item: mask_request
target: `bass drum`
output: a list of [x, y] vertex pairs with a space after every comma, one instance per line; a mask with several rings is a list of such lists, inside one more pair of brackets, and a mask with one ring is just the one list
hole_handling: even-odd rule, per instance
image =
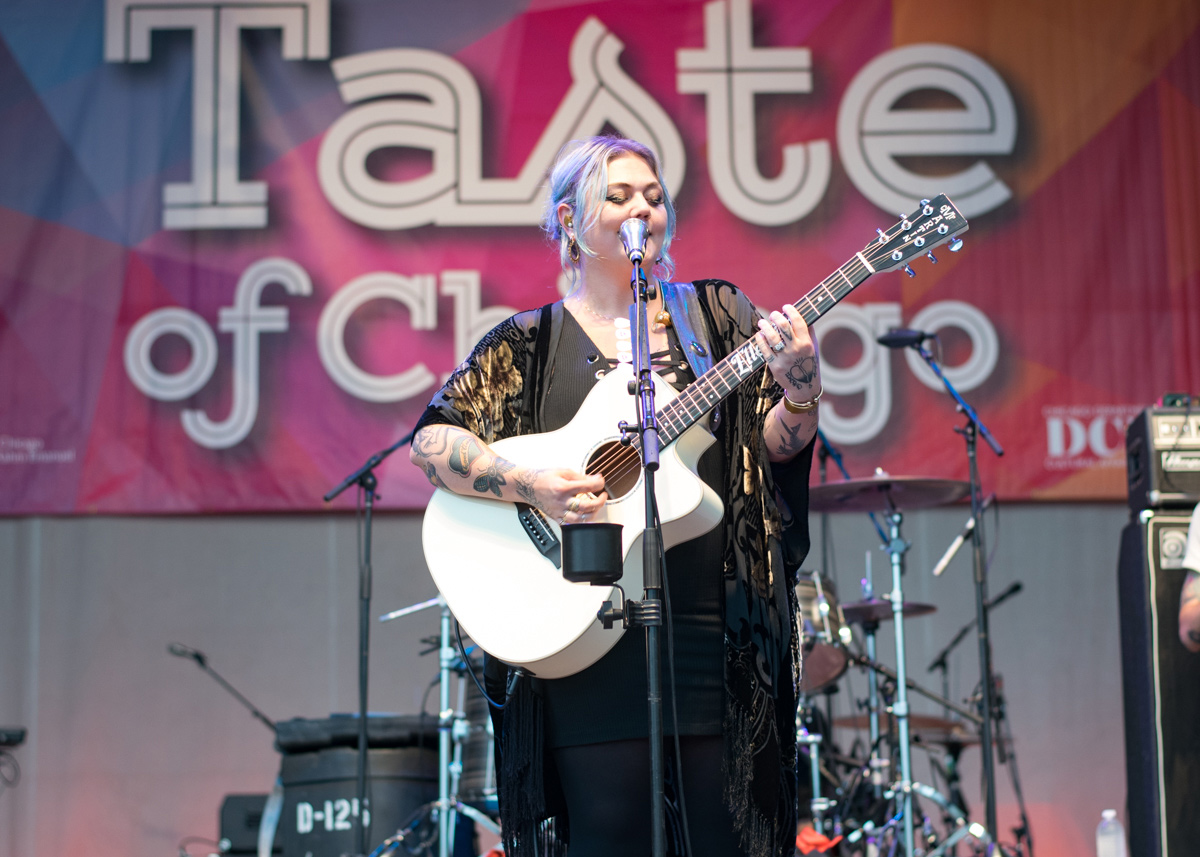
[[849, 655], [842, 643], [842, 629], [848, 630], [831, 581], [817, 571], [806, 572], [802, 570], [795, 588], [797, 597], [803, 662], [801, 678], [801, 692], [805, 694], [815, 693], [835, 682], [847, 670]]
[[494, 732], [488, 703], [473, 680], [467, 679], [466, 684], [466, 702], [464, 710], [468, 727], [466, 737], [462, 745], [462, 770], [458, 792], [459, 799], [465, 804], [480, 810], [495, 819], [499, 817], [498, 806]]

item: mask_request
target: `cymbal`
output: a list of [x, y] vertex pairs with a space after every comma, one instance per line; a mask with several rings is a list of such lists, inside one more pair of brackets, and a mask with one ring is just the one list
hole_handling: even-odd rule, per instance
[[908, 510], [948, 504], [961, 499], [969, 494], [969, 483], [958, 480], [882, 475], [811, 486], [809, 493], [809, 506], [811, 511], [824, 512], [887, 512], [893, 509]]
[[[842, 605], [841, 610], [846, 621], [863, 624], [871, 621], [878, 622], [893, 619], [893, 609], [890, 601], [872, 598], [867, 600]], [[914, 602], [904, 602], [902, 606], [902, 614], [906, 617], [914, 617], [928, 614], [936, 611], [936, 606], [931, 604]]]
[[[930, 715], [913, 714], [908, 717], [910, 729], [914, 741], [947, 745], [971, 745], [980, 743], [980, 737], [964, 723]], [[869, 715], [862, 715], [835, 718], [834, 724], [841, 727], [864, 730], [869, 730]], [[888, 731], [892, 715], [882, 714], [880, 718], [880, 732]]]

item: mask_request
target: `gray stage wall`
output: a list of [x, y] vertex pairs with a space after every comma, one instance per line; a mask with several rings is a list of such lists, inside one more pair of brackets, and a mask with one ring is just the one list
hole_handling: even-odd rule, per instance
[[[193, 663], [167, 654], [166, 645], [175, 640], [205, 652], [212, 666], [272, 718], [312, 717], [357, 710], [358, 584], [354, 517], [345, 515], [143, 518], [40, 518], [0, 520], [0, 725], [27, 725], [30, 737], [14, 754], [21, 767], [21, 782], [0, 792], [0, 857], [87, 854], [170, 857], [185, 836], [217, 837], [220, 800], [228, 793], [269, 791], [280, 766], [269, 732]], [[1008, 505], [986, 520], [995, 551], [990, 581], [993, 595], [1018, 579], [1025, 591], [996, 610], [992, 621], [996, 670], [1002, 674], [1037, 854], [1070, 857], [1094, 854], [1093, 827], [1106, 806], [1124, 811], [1124, 771], [1116, 581], [1119, 532], [1129, 516], [1123, 505]], [[969, 554], [964, 550], [940, 579], [928, 572], [967, 519], [966, 509], [910, 513], [903, 533], [911, 542], [905, 596], [937, 605], [937, 613], [907, 622], [910, 675], [936, 690], [938, 682], [924, 667], [974, 613]], [[370, 710], [415, 714], [437, 668], [434, 655], [421, 656], [422, 638], [438, 633], [436, 610], [372, 626]], [[422, 561], [419, 515], [385, 514], [376, 516], [373, 616], [436, 595]], [[830, 569], [844, 602], [854, 600], [869, 551], [879, 592], [890, 589], [886, 558], [865, 515], [833, 516]], [[978, 676], [975, 640], [970, 635], [951, 658], [952, 697], [960, 699], [971, 693]], [[1007, 768], [999, 768], [1000, 837], [1010, 840], [1016, 812]], [[975, 819], [981, 819], [978, 747], [964, 753], [965, 790]], [[851, 669], [839, 684], [834, 714], [852, 713], [852, 696], [865, 693], [863, 676]], [[892, 664], [891, 625], [884, 625], [880, 659]], [[928, 782], [927, 754], [915, 751], [917, 778]], [[936, 706], [915, 697], [914, 711], [938, 714]], [[821, 544], [818, 536], [807, 568], [818, 568]], [[852, 734], [834, 735], [847, 750]]]

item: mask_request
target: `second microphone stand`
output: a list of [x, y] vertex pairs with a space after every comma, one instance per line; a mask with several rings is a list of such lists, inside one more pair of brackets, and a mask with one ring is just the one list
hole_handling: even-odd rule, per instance
[[985, 793], [985, 813], [987, 830], [994, 838], [997, 830], [996, 803], [996, 781], [994, 764], [992, 727], [994, 687], [994, 677], [992, 667], [987, 602], [987, 570], [983, 544], [983, 499], [977, 461], [977, 438], [981, 435], [997, 456], [1002, 456], [1004, 451], [970, 405], [962, 397], [946, 377], [931, 352], [918, 341], [912, 346], [931, 369], [957, 403], [958, 409], [966, 418], [966, 424], [954, 430], [965, 438], [968, 461], [972, 518], [976, 523], [971, 532], [974, 573], [976, 616], [980, 670], [982, 721], [980, 725]]
[[363, 495], [365, 511], [359, 550], [359, 673], [358, 677], [359, 699], [356, 793], [358, 804], [358, 823], [356, 829], [356, 854], [365, 856], [369, 820], [366, 789], [368, 742], [367, 733], [368, 679], [370, 624], [370, 607], [372, 587], [372, 571], [371, 558], [373, 509], [376, 496], [377, 479], [374, 470], [382, 461], [399, 448], [412, 440], [414, 432], [409, 432], [394, 444], [375, 455], [322, 498], [328, 503], [353, 484], [359, 485]]

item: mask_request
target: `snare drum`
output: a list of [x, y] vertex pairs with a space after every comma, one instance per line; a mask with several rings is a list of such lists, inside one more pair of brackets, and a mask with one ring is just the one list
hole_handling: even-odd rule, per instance
[[468, 726], [467, 736], [462, 745], [462, 771], [457, 795], [463, 803], [481, 810], [494, 818], [498, 818], [498, 804], [494, 746], [494, 733], [487, 700], [482, 695], [474, 682], [468, 679], [466, 683], [466, 702], [464, 710]]
[[836, 681], [845, 671], [848, 665], [848, 654], [841, 642], [841, 633], [845, 623], [831, 582], [817, 571], [807, 572], [802, 570], [795, 588], [798, 604], [803, 664], [801, 679], [801, 691], [806, 694], [814, 693]]

